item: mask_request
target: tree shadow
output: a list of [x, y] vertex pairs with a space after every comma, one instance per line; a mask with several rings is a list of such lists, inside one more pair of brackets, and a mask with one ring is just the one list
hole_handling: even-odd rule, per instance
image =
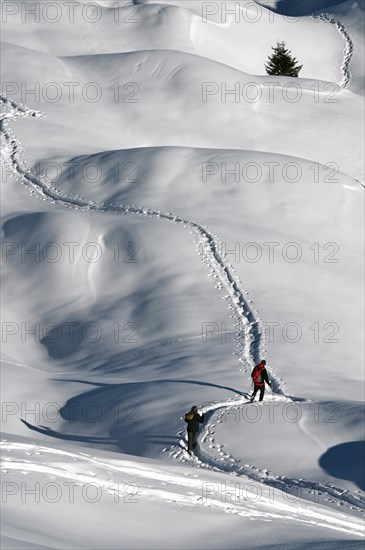
[[[219, 389], [219, 393], [223, 391], [242, 396], [248, 395], [232, 387], [197, 380], [161, 379], [146, 382], [102, 383], [79, 379], [63, 379], [53, 378], [54, 381], [86, 384], [92, 388], [69, 399], [59, 410], [60, 417], [66, 422], [60, 432], [43, 425], [39, 426], [33, 425], [22, 419], [23, 424], [30, 429], [51, 437], [110, 448], [111, 445], [117, 451], [133, 455], [144, 456], [148, 449], [157, 445], [166, 446], [177, 444], [179, 436], [162, 432], [166, 419], [166, 414], [175, 416], [174, 424], [178, 425], [179, 419], [194, 403], [190, 401], [190, 391], [186, 389], [187, 403], [182, 405], [185, 410], [177, 411], [176, 404], [172, 412], [161, 409], [157, 414], [141, 415], [140, 404], [148, 393], [152, 398], [157, 394], [155, 387], [166, 384], [166, 395], [177, 394], [181, 403], [184, 389], [177, 391], [176, 385], [183, 385], [187, 388], [191, 385], [210, 387]], [[214, 411], [207, 411], [206, 420], [210, 418]], [[139, 395], [144, 396], [140, 402]]]
[[364, 468], [365, 458], [365, 441], [353, 441], [337, 445], [330, 448], [320, 457], [319, 462], [320, 467], [324, 469], [329, 475], [340, 479], [349, 480], [355, 483], [361, 490], [365, 490], [365, 472]]
[[57, 432], [48, 427], [44, 426], [36, 426], [31, 424], [22, 418], [21, 421], [28, 428], [39, 433], [59, 439], [89, 443], [117, 445], [119, 440], [108, 437], [88, 436], [77, 434], [68, 434]]
[[64, 420], [73, 422], [85, 420], [84, 410], [78, 406], [82, 402], [85, 408], [86, 404], [98, 404], [103, 412], [110, 410], [119, 403], [125, 394], [127, 394], [129, 389], [134, 388], [137, 390], [139, 386], [170, 384], [186, 384], [203, 386], [216, 388], [234, 393], [241, 396], [248, 397], [247, 393], [228, 386], [224, 386], [212, 383], [194, 380], [166, 379], [144, 382], [130, 382], [118, 384], [97, 383], [83, 380], [73, 379], [51, 379], [55, 381], [78, 383], [95, 386], [95, 388], [89, 391], [75, 396], [68, 400], [64, 406], [60, 408], [60, 415]]

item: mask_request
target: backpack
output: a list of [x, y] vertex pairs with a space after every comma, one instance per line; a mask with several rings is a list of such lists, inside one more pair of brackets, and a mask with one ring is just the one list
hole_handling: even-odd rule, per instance
[[255, 385], [262, 385], [263, 381], [264, 383], [261, 373], [262, 369], [263, 371], [264, 366], [257, 365], [254, 369], [252, 375], [253, 381]]

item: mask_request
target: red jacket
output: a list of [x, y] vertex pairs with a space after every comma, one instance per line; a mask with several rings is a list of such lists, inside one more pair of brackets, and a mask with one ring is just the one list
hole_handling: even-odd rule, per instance
[[267, 372], [264, 364], [260, 363], [261, 364], [256, 365], [252, 371], [251, 376], [253, 380], [255, 386], [262, 387], [265, 385], [265, 382], [270, 385]]

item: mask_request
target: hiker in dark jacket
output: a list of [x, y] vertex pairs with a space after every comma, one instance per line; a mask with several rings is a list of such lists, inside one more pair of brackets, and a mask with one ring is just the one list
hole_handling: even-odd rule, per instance
[[199, 431], [199, 424], [204, 422], [204, 412], [202, 415], [198, 414], [196, 406], [193, 406], [190, 412], [185, 414], [185, 422], [187, 422], [188, 444], [188, 452], [191, 456], [192, 452], [192, 449], [196, 447], [197, 441], [196, 442], [197, 434]]
[[266, 368], [266, 360], [261, 360], [261, 362], [253, 368], [251, 375], [252, 380], [253, 378], [254, 390], [250, 400], [251, 404], [253, 402], [258, 391], [260, 391], [259, 401], [262, 401], [264, 396], [265, 390], [265, 381], [271, 388], [271, 384], [269, 380], [268, 375]]

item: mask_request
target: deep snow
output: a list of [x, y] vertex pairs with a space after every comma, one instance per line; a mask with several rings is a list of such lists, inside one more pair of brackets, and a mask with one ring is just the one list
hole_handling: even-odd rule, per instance
[[[363, 121], [360, 2], [323, 6], [326, 15], [288, 20], [284, 3], [276, 3], [281, 16], [258, 5], [262, 17], [253, 24], [246, 20], [256, 13], [251, 2], [240, 2], [238, 14], [222, 19], [222, 3], [214, 3], [218, 12], [203, 18], [203, 3], [179, 0], [163, 4], [152, 1], [127, 3], [100, 2], [100, 22], [88, 24], [80, 1], [71, 25], [65, 8], [58, 23], [22, 21], [22, 2], [4, 25], [2, 115], [2, 312], [3, 548], [295, 548], [359, 548], [362, 543], [364, 430], [363, 383]], [[292, 102], [293, 79], [263, 76], [263, 64], [279, 33], [305, 67], [295, 85], [300, 87], [300, 99]], [[247, 405], [251, 369], [261, 356], [267, 357], [273, 386], [263, 404]], [[195, 460], [186, 457], [183, 415], [195, 403], [207, 414]], [[102, 95], [98, 102], [85, 100], [85, 85], [96, 82]], [[49, 82], [62, 92], [58, 101], [49, 101]], [[78, 82], [71, 102], [66, 82]], [[237, 86], [239, 97], [222, 93]], [[259, 95], [256, 102], [247, 94], [249, 89]]]

